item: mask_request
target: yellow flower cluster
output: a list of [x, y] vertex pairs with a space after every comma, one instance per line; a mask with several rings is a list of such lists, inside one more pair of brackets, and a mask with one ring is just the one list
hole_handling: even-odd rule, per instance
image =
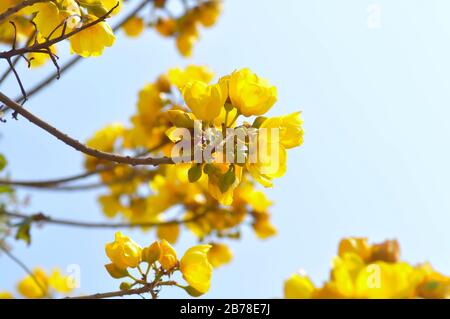
[[216, 24], [222, 10], [222, 4], [221, 0], [209, 0], [200, 3], [191, 8], [187, 9], [184, 14], [178, 17], [169, 16], [165, 17], [159, 17], [155, 24], [156, 31], [161, 35], [165, 37], [176, 37], [176, 46], [181, 55], [187, 57], [191, 56], [193, 47], [199, 38], [199, 27], [202, 26], [208, 28]]
[[[104, 16], [112, 10], [111, 15], [121, 12], [123, 0], [54, 0], [46, 2], [37, 3], [31, 6], [27, 6], [0, 23], [0, 43], [12, 44], [15, 39], [25, 45], [28, 41], [33, 45], [36, 40], [39, 44], [57, 38], [95, 21]], [[199, 37], [199, 26], [210, 27], [215, 24], [221, 12], [222, 5], [221, 0], [209, 0], [198, 3], [191, 7], [185, 7], [182, 14], [177, 18], [169, 13], [167, 1], [163, 0], [153, 1], [154, 11], [150, 17], [152, 21], [147, 22], [138, 15], [130, 17], [122, 27], [126, 35], [133, 37], [139, 36], [144, 30], [146, 26], [155, 28], [159, 34], [165, 37], [175, 37], [178, 50], [184, 56], [191, 56], [192, 48]], [[115, 34], [107, 22], [102, 21], [77, 33], [69, 38], [71, 53], [86, 57], [100, 56], [106, 47], [111, 47], [115, 41]], [[51, 57], [45, 52], [34, 52], [27, 55], [32, 67], [37, 67], [42, 65]], [[0, 4], [0, 14], [19, 4], [20, 0], [2, 0]], [[53, 45], [49, 48], [55, 54], [57, 45]], [[15, 29], [9, 22], [14, 22]]]
[[[32, 270], [32, 274], [27, 276], [17, 284], [17, 292], [25, 298], [32, 299], [51, 298], [55, 293], [66, 296], [70, 294], [74, 289], [76, 284], [73, 279], [68, 276], [62, 274], [60, 270], [55, 267], [49, 275], [41, 268], [38, 267]], [[0, 292], [0, 299], [11, 299], [15, 297], [10, 292]]]
[[[213, 268], [208, 258], [211, 245], [199, 245], [189, 248], [179, 261], [176, 251], [166, 240], [156, 241], [147, 247], [143, 248], [128, 237], [117, 231], [115, 237], [115, 241], [107, 244], [105, 248], [107, 255], [111, 262], [105, 266], [109, 274], [114, 278], [130, 278], [134, 281], [131, 283], [125, 282], [121, 284], [121, 289], [127, 290], [140, 285], [156, 288], [164, 285], [168, 285], [180, 287], [193, 296], [198, 296], [204, 294], [209, 291]], [[177, 272], [181, 273], [188, 286], [184, 286], [174, 281], [164, 281], [165, 277], [169, 278]], [[140, 278], [135, 278], [129, 271], [132, 269], [138, 270]], [[152, 280], [148, 279], [151, 270], [155, 273]], [[142, 270], [141, 264], [147, 264], [146, 272]]]
[[341, 240], [338, 251], [338, 255], [334, 260], [329, 280], [321, 287], [316, 287], [307, 275], [301, 274], [294, 274], [285, 282], [284, 289], [285, 297], [294, 299], [305, 298], [376, 298], [380, 299], [403, 298], [450, 298], [450, 278], [437, 272], [427, 263], [414, 266], [400, 260], [399, 246], [397, 240], [389, 240], [379, 244], [369, 244], [366, 238], [359, 238], [351, 237]]
[[[8, 21], [12, 21], [16, 25], [17, 31], [17, 39], [20, 41], [26, 41], [34, 36], [40, 43], [60, 37], [63, 33], [66, 34], [94, 21], [103, 16], [115, 7], [118, 7], [111, 13], [116, 14], [121, 8], [122, 0], [84, 0], [80, 1], [70, 0], [54, 0], [56, 1], [41, 2], [24, 8], [5, 21], [0, 24], [0, 42], [12, 43], [14, 36], [14, 29]], [[106, 22], [102, 21], [80, 32], [69, 38], [71, 48], [71, 52], [85, 57], [98, 56], [102, 54], [105, 47], [109, 47], [113, 45], [115, 40], [114, 34], [110, 26]], [[29, 55], [32, 66], [37, 66], [41, 65], [49, 58], [48, 54], [40, 53], [33, 53]], [[0, 12], [4, 12], [8, 8], [12, 7], [20, 2], [15, 0], [8, 0], [4, 3], [0, 4]], [[53, 45], [52, 50], [56, 50]], [[37, 34], [34, 34], [37, 29]]]
[[[246, 130], [268, 127], [280, 129], [279, 143], [274, 140], [268, 144], [282, 150], [280, 168], [273, 174], [263, 173], [265, 162], [235, 164], [231, 163], [184, 163], [155, 167], [134, 167], [119, 165], [100, 173], [102, 183], [108, 186], [109, 193], [100, 196], [99, 201], [105, 215], [111, 218], [119, 217], [136, 224], [160, 223], [154, 228], [159, 239], [164, 239], [171, 243], [176, 243], [182, 226], [194, 233], [201, 241], [210, 243], [222, 238], [239, 239], [241, 225], [250, 221], [257, 236], [264, 239], [276, 234], [276, 230], [271, 223], [268, 210], [272, 203], [258, 187], [256, 181], [266, 186], [271, 186], [272, 178], [283, 175], [286, 167], [286, 150], [302, 143], [303, 133], [299, 113], [278, 117], [269, 118], [261, 117], [276, 101], [276, 88], [247, 69], [239, 70], [221, 79], [215, 84], [210, 84], [215, 74], [205, 67], [191, 65], [185, 68], [175, 68], [158, 77], [155, 82], [147, 84], [139, 93], [136, 112], [131, 118], [131, 126], [114, 123], [98, 131], [86, 144], [90, 147], [107, 152], [142, 155], [161, 155], [170, 156], [177, 143], [173, 135], [174, 129], [186, 127], [192, 130], [191, 122], [202, 118], [205, 128], [230, 128]], [[95, 170], [111, 164], [96, 158], [86, 157], [85, 167], [89, 170]], [[227, 248], [211, 250], [224, 254], [214, 264], [230, 262], [232, 254]], [[163, 224], [171, 219], [177, 209], [181, 210], [180, 220], [185, 222], [178, 224]], [[238, 125], [237, 120], [240, 115], [248, 117], [253, 115], [258, 116], [252, 125], [245, 122]], [[153, 227], [142, 227], [146, 230]]]

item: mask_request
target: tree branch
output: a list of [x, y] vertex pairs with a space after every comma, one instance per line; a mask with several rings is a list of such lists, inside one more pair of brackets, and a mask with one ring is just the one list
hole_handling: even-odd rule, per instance
[[[117, 24], [112, 28], [114, 32], [118, 31], [122, 26], [138, 13], [148, 4], [155, 0], [143, 0], [139, 5], [126, 16]], [[29, 98], [39, 92], [45, 88], [55, 80], [57, 79], [57, 75], [52, 74], [47, 77], [37, 84], [31, 89], [27, 91], [27, 97]], [[70, 69], [79, 62], [84, 59], [80, 56], [76, 56], [64, 64], [60, 68], [60, 74], [64, 73]], [[17, 98], [14, 100], [19, 103], [23, 102], [23, 96], [21, 96]], [[11, 109], [7, 107], [3, 110], [5, 114]]]
[[47, 188], [60, 185], [61, 184], [74, 181], [92, 176], [99, 173], [112, 170], [115, 166], [110, 166], [106, 167], [102, 167], [95, 170], [71, 176], [60, 178], [50, 180], [34, 181], [15, 181], [3, 179], [0, 179], [0, 185], [21, 186], [28, 187], [43, 188]]
[[139, 158], [140, 157], [123, 156], [101, 151], [91, 148], [74, 139], [42, 120], [25, 109], [19, 104], [12, 100], [2, 93], [0, 91], [0, 101], [13, 110], [34, 124], [76, 150], [90, 156], [116, 163], [132, 165], [132, 166], [141, 165], [151, 165], [155, 166], [165, 164], [173, 164], [175, 163], [174, 159], [166, 157], [155, 158], [151, 157]]
[[28, 53], [35, 52], [41, 53], [42, 50], [50, 50], [50, 47], [83, 31], [100, 23], [105, 21], [107, 17], [109, 17], [112, 12], [119, 6], [119, 2], [105, 14], [97, 19], [89, 23], [85, 24], [78, 28], [66, 34], [63, 34], [60, 36], [50, 40], [48, 40], [42, 43], [37, 43], [31, 46], [26, 47], [18, 49], [13, 48], [12, 50], [6, 51], [0, 53], [0, 58], [9, 59], [15, 56], [20, 56], [24, 55]]
[[107, 298], [120, 297], [132, 295], [138, 295], [146, 293], [153, 293], [154, 289], [160, 286], [175, 286], [178, 284], [174, 281], [167, 281], [165, 282], [160, 282], [154, 285], [150, 284], [144, 286], [140, 288], [131, 289], [122, 291], [118, 291], [103, 293], [99, 293], [91, 295], [72, 297], [67, 297], [63, 299], [103, 299]]
[[192, 217], [179, 220], [178, 219], [161, 222], [132, 223], [106, 223], [84, 222], [68, 220], [60, 219], [55, 219], [40, 213], [33, 215], [28, 215], [19, 213], [15, 213], [4, 211], [3, 214], [10, 217], [15, 218], [30, 219], [34, 222], [39, 222], [58, 225], [75, 227], [86, 228], [127, 228], [148, 227], [152, 227], [172, 225], [180, 225], [190, 223], [195, 221], [201, 218], [206, 215], [208, 211], [196, 215]]

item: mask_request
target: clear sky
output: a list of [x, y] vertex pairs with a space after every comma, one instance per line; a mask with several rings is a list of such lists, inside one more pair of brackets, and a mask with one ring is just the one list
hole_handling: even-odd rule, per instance
[[[450, 274], [449, 242], [450, 206], [450, 126], [450, 2], [446, 0], [413, 1], [409, 0], [283, 0], [226, 0], [224, 13], [216, 27], [203, 32], [192, 59], [183, 59], [175, 52], [173, 41], [162, 39], [150, 30], [136, 41], [121, 37], [101, 58], [84, 61], [52, 87], [28, 102], [28, 108], [57, 127], [82, 140], [86, 139], [98, 128], [113, 121], [126, 122], [135, 109], [137, 91], [146, 83], [173, 66], [195, 63], [208, 65], [222, 75], [241, 67], [248, 67], [278, 86], [279, 100], [269, 114], [276, 115], [302, 110], [305, 121], [305, 145], [289, 152], [288, 173], [267, 192], [275, 202], [272, 212], [273, 220], [279, 231], [278, 236], [264, 241], [258, 240], [248, 228], [241, 241], [230, 243], [236, 256], [231, 264], [215, 271], [211, 291], [205, 297], [281, 297], [284, 279], [301, 267], [318, 283], [326, 278], [340, 238], [352, 235], [369, 237], [373, 242], [396, 237], [401, 243], [403, 259], [413, 263], [429, 261], [440, 271]], [[118, 281], [109, 278], [102, 265], [107, 262], [103, 244], [112, 240], [114, 231], [85, 230], [47, 226], [43, 229], [33, 229], [33, 243], [29, 248], [21, 243], [14, 244], [14, 253], [32, 266], [39, 265], [47, 268], [77, 264], [81, 267], [81, 292], [95, 293], [117, 289]], [[15, 179], [37, 179], [70, 175], [82, 171], [83, 156], [22, 119], [1, 125], [0, 149], [10, 160], [9, 170]], [[43, 211], [54, 216], [84, 220], [104, 220], [95, 200], [97, 192], [71, 193], [32, 192], [28, 190], [19, 192], [32, 198], [28, 212]], [[0, 259], [0, 289], [10, 289], [25, 274], [3, 255]], [[25, 83], [28, 87], [52, 69], [23, 71]], [[151, 243], [153, 235], [136, 231], [124, 231], [142, 244]], [[191, 235], [184, 233], [177, 248], [180, 252], [196, 241]], [[185, 297], [173, 287], [163, 291], [162, 297]], [[12, 80], [4, 90], [15, 96], [18, 90]]]

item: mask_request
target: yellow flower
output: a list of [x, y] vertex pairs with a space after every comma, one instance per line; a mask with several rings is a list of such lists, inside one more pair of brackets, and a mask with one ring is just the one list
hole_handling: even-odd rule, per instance
[[162, 225], [157, 227], [157, 235], [159, 239], [166, 239], [169, 243], [173, 244], [176, 243], [180, 233], [180, 228], [178, 224], [171, 224], [167, 225]]
[[185, 57], [189, 57], [192, 55], [192, 51], [193, 47], [198, 40], [199, 36], [195, 24], [193, 24], [188, 27], [183, 29], [182, 30], [179, 34], [176, 39], [176, 45], [180, 54], [184, 56]]
[[[50, 58], [50, 57], [48, 54], [44, 53], [38, 53], [34, 52], [29, 54], [28, 55], [27, 57], [30, 62], [30, 66], [33, 68], [39, 67], [44, 65]], [[56, 54], [56, 45], [55, 47], [54, 45], [50, 47], [51, 52], [54, 54]]]
[[405, 298], [413, 298], [415, 293], [415, 288], [418, 282], [419, 278], [418, 274], [413, 267], [404, 262], [392, 264], [381, 261], [368, 265], [361, 270], [358, 274], [355, 284], [356, 291], [353, 297], [360, 298], [392, 299]]
[[212, 243], [210, 249], [208, 253], [208, 260], [213, 267], [216, 268], [228, 263], [232, 260], [233, 256], [233, 252], [229, 249], [227, 245], [218, 243]]
[[222, 4], [221, 0], [211, 0], [213, 1], [208, 1], [204, 3], [199, 6], [199, 20], [205, 28], [206, 27], [210, 27], [217, 23], [218, 17], [219, 17], [222, 10]]
[[341, 257], [348, 253], [352, 253], [356, 254], [360, 257], [365, 261], [368, 261], [371, 255], [371, 247], [368, 243], [367, 238], [348, 237], [341, 240], [339, 244], [338, 251], [338, 255]]
[[118, 7], [111, 13], [114, 15], [118, 13], [121, 9], [122, 5], [122, 0], [80, 0], [81, 4], [89, 7], [95, 12], [96, 16], [102, 16], [116, 6]]
[[165, 240], [160, 240], [160, 245], [161, 253], [158, 259], [162, 267], [163, 268], [168, 271], [172, 269], [177, 265], [178, 261], [176, 252], [172, 246]]
[[36, 268], [32, 272], [33, 276], [27, 275], [23, 280], [18, 283], [17, 288], [18, 292], [23, 296], [27, 298], [34, 299], [47, 297], [48, 293], [48, 278], [44, 271], [40, 268]]
[[107, 255], [111, 262], [121, 269], [125, 269], [129, 267], [133, 268], [138, 266], [141, 261], [142, 248], [140, 246], [127, 236], [123, 236], [121, 232], [116, 232], [115, 237], [115, 241], [110, 243], [106, 244], [105, 249]]
[[59, 269], [54, 269], [48, 279], [49, 285], [54, 288], [57, 292], [59, 292], [63, 294], [67, 294], [71, 292], [74, 288], [73, 284], [74, 284], [68, 276], [66, 276], [62, 275]]
[[272, 129], [279, 129], [279, 142], [284, 148], [288, 149], [293, 148], [299, 146], [303, 143], [303, 131], [302, 127], [303, 121], [300, 116], [300, 112], [295, 112], [288, 115], [277, 117], [268, 118], [261, 124], [260, 129], [267, 129], [269, 135]]
[[277, 230], [276, 229], [270, 221], [269, 217], [270, 217], [268, 213], [258, 213], [255, 221], [252, 226], [257, 236], [261, 239], [266, 239], [277, 234]]
[[180, 262], [180, 269], [183, 274], [184, 279], [186, 280], [189, 285], [202, 294], [206, 293], [210, 287], [210, 283], [213, 269], [212, 265], [208, 262], [208, 252], [212, 245], [199, 245], [190, 248], [186, 252], [182, 258]]
[[207, 66], [188, 65], [185, 69], [179, 68], [174, 68], [169, 70], [168, 75], [170, 82], [174, 85], [181, 89], [189, 82], [197, 81], [201, 81], [207, 83], [208, 83], [214, 78], [214, 74]]
[[274, 104], [277, 100], [277, 91], [275, 86], [270, 85], [268, 81], [259, 77], [247, 68], [235, 71], [229, 76], [229, 93], [232, 104], [237, 108], [239, 112], [245, 116], [261, 115], [267, 112]]
[[183, 96], [186, 103], [198, 119], [207, 121], [211, 121], [218, 117], [227, 98], [226, 86], [222, 84], [209, 85], [200, 81], [193, 82], [189, 82], [183, 89]]
[[426, 263], [417, 267], [417, 271], [420, 275], [422, 279], [416, 289], [418, 297], [431, 299], [450, 298], [450, 278], [436, 271], [427, 263]]
[[145, 25], [143, 19], [138, 17], [133, 17], [124, 24], [123, 28], [126, 34], [127, 35], [131, 37], [136, 37], [140, 35], [143, 31], [145, 27]]
[[[115, 37], [113, 32], [110, 26], [105, 22], [100, 22], [76, 34], [70, 38], [71, 50], [72, 53], [75, 53], [83, 57], [100, 56], [103, 52], [106, 47], [111, 47], [115, 41]], [[88, 21], [92, 21], [97, 18], [89, 15]]]
[[12, 299], [14, 298], [12, 294], [8, 292], [4, 291], [0, 291], [0, 299]]
[[288, 299], [308, 299], [312, 297], [312, 295], [316, 288], [308, 276], [295, 273], [290, 278], [285, 281], [284, 286], [284, 297]]
[[49, 1], [44, 3], [38, 3], [28, 7], [22, 9], [19, 13], [27, 15], [36, 14], [32, 21], [36, 24], [37, 29], [42, 36], [46, 38], [51, 35], [51, 38], [55, 38], [61, 35], [61, 31], [57, 31], [53, 32], [65, 19], [64, 15], [60, 14], [60, 11], [55, 3]]
[[[272, 187], [273, 184], [272, 180], [283, 176], [287, 169], [287, 153], [285, 148], [281, 145], [260, 137], [259, 142], [258, 158], [256, 162], [247, 162], [246, 167], [248, 171], [255, 180], [265, 187]], [[260, 146], [264, 144], [266, 148], [263, 150]]]

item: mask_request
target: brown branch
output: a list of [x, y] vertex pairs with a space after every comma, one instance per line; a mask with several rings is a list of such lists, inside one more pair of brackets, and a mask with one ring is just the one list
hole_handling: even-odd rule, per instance
[[156, 171], [133, 171], [129, 174], [112, 180], [107, 182], [99, 182], [76, 185], [59, 185], [67, 182], [88, 177], [102, 172], [111, 171], [115, 166], [104, 167], [104, 168], [70, 177], [45, 181], [17, 181], [0, 179], [0, 185], [6, 185], [14, 187], [23, 187], [54, 191], [68, 191], [87, 190], [114, 185], [130, 181], [137, 176], [144, 178], [147, 180], [154, 176]]
[[115, 166], [109, 166], [107, 167], [102, 167], [95, 170], [71, 176], [60, 178], [50, 180], [34, 181], [17, 181], [2, 179], [0, 179], [0, 185], [19, 186], [29, 187], [42, 188], [47, 188], [57, 186], [65, 183], [74, 181], [92, 176], [102, 172], [108, 171], [112, 170]]
[[23, 55], [32, 52], [38, 52], [42, 50], [50, 50], [50, 47], [81, 32], [100, 23], [105, 21], [110, 15], [119, 5], [118, 2], [114, 7], [105, 14], [97, 19], [91, 22], [84, 24], [80, 27], [66, 34], [63, 34], [60, 36], [50, 40], [48, 40], [42, 43], [37, 43], [31, 46], [18, 49], [13, 48], [12, 50], [6, 51], [0, 53], [0, 58], [9, 59], [15, 56], [19, 55]]
[[[153, 0], [143, 0], [139, 5], [126, 16], [117, 24], [112, 28], [115, 32], [119, 30], [122, 26], [143, 9], [149, 3], [153, 2]], [[27, 92], [27, 97], [29, 98], [39, 92], [45, 88], [55, 80], [57, 79], [57, 75], [51, 74], [40, 82]], [[76, 56], [64, 64], [60, 68], [60, 74], [64, 73], [70, 69], [79, 62], [83, 60], [82, 56]], [[20, 103], [24, 100], [22, 96], [15, 99], [16, 102]], [[4, 113], [10, 110], [10, 108], [5, 108]]]
[[54, 0], [25, 0], [23, 1], [14, 7], [9, 8], [9, 9], [4, 12], [0, 14], [0, 23], [2, 22], [10, 16], [18, 12], [22, 9], [26, 7], [31, 6], [37, 3], [46, 2], [50, 2]]
[[2, 93], [0, 91], [0, 101], [10, 108], [14, 110], [14, 113], [20, 114], [29, 121], [76, 150], [90, 156], [116, 163], [132, 165], [134, 166], [139, 165], [151, 165], [155, 166], [165, 164], [174, 164], [175, 162], [172, 158], [166, 157], [155, 158], [151, 157], [139, 158], [140, 157], [123, 156], [101, 151], [91, 148], [64, 133], [47, 123], [28, 111], [19, 104], [12, 100]]
[[146, 293], [152, 293], [154, 289], [160, 286], [175, 286], [178, 284], [174, 281], [167, 281], [165, 282], [160, 282], [156, 284], [148, 284], [140, 288], [131, 289], [122, 291], [118, 291], [103, 293], [99, 293], [91, 295], [72, 297], [67, 297], [63, 299], [103, 299], [107, 298], [120, 297], [132, 295], [140, 295]]
[[190, 223], [195, 221], [205, 216], [209, 212], [207, 211], [201, 213], [189, 218], [172, 220], [161, 222], [128, 223], [106, 223], [86, 222], [76, 221], [61, 219], [56, 219], [45, 215], [40, 213], [33, 215], [28, 215], [19, 213], [15, 213], [4, 211], [3, 214], [10, 217], [15, 218], [29, 219], [33, 222], [39, 222], [58, 225], [75, 227], [86, 228], [127, 228], [148, 227], [152, 227], [172, 225], [180, 225]]

